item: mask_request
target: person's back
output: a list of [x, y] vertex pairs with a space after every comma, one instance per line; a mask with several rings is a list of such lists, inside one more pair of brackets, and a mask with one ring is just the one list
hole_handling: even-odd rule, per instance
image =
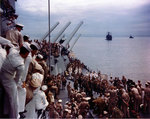
[[2, 66], [2, 69], [1, 67], [2, 72], [7, 72], [8, 75], [9, 73], [12, 77], [13, 78], [15, 72], [17, 67], [22, 66], [24, 67], [24, 59], [18, 54], [20, 53], [16, 51], [14, 54], [8, 55]]
[[11, 29], [7, 31], [6, 35], [6, 39], [10, 40], [13, 45], [16, 46], [22, 46], [23, 44], [23, 37], [21, 33], [21, 31], [23, 27], [24, 26], [20, 24], [16, 24], [16, 28], [15, 29]]
[[19, 53], [18, 51], [8, 54], [7, 57], [4, 62], [1, 69], [0, 76], [1, 82], [5, 90], [6, 95], [5, 99], [6, 99], [8, 100], [7, 102], [5, 101], [6, 104], [4, 104], [5, 106], [5, 110], [8, 111], [4, 113], [6, 114], [9, 114], [9, 118], [17, 118], [18, 114], [18, 96], [17, 87], [18, 83], [22, 76], [24, 69], [24, 59], [28, 56], [29, 52], [30, 51], [26, 48], [28, 47], [21, 47]]

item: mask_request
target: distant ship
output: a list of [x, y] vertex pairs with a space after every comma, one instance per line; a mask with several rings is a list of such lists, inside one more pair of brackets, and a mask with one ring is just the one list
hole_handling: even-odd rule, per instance
[[129, 38], [134, 38], [131, 34]]
[[111, 36], [109, 31], [108, 34], [106, 36], [106, 40], [112, 40], [112, 34]]

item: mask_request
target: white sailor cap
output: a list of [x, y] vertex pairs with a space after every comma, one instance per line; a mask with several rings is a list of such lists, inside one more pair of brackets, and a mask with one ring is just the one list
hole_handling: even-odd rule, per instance
[[48, 88], [48, 86], [46, 85], [44, 85], [40, 88], [44, 91], [46, 91]]
[[39, 54], [36, 56], [40, 59], [43, 59], [43, 56], [40, 54]]
[[44, 77], [43, 76], [43, 75], [39, 73], [36, 73], [32, 74], [32, 81], [34, 79], [38, 79], [42, 82]]
[[23, 28], [25, 26], [23, 24], [17, 23], [16, 22], [16, 26]]
[[28, 42], [24, 42], [23, 44], [23, 48], [24, 47], [30, 52], [31, 51], [30, 44]]
[[60, 99], [57, 101], [61, 103], [63, 101]]
[[104, 115], [108, 114], [108, 112], [107, 111], [103, 111]]
[[24, 35], [24, 37], [30, 38], [29, 35]]
[[38, 43], [34, 42], [30, 44], [33, 45], [39, 50], [40, 49], [40, 45], [39, 47]]
[[91, 97], [82, 97], [84, 98], [82, 99], [87, 101], [91, 99]]
[[71, 113], [71, 110], [67, 109], [65, 109], [66, 112]]

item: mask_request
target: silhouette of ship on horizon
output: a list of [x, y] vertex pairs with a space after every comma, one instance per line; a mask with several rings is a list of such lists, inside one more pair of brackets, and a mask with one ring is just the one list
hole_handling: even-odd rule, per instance
[[108, 34], [106, 36], [106, 40], [112, 40], [112, 36], [109, 31]]

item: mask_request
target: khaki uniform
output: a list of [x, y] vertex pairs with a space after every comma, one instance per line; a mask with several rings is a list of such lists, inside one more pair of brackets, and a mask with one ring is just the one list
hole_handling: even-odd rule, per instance
[[8, 31], [7, 31], [6, 35], [6, 39], [10, 40], [13, 45], [17, 46], [21, 46], [23, 43], [23, 37], [21, 33], [22, 32], [20, 32], [16, 29], [12, 29]]
[[125, 119], [127, 117], [129, 117], [129, 109], [128, 111], [129, 102], [130, 98], [127, 92], [124, 92], [122, 95], [122, 111], [124, 114]]
[[79, 113], [84, 117], [85, 117], [89, 108], [89, 103], [85, 101], [82, 101], [79, 105]]
[[61, 103], [57, 102], [56, 105], [56, 109], [60, 116], [62, 116], [62, 113], [63, 107]]
[[[144, 89], [144, 111], [148, 111], [146, 112], [150, 113], [150, 87], [149, 89], [148, 87]], [[149, 110], [146, 110], [147, 109]]]
[[30, 79], [31, 81], [32, 74], [37, 72], [43, 75], [44, 75], [44, 71], [41, 65], [34, 59], [32, 59], [31, 63], [30, 63], [28, 71], [27, 78], [26, 82], [29, 83]]
[[137, 88], [133, 87], [131, 90], [132, 94], [133, 94], [134, 104], [134, 109], [137, 113], [139, 111], [139, 107], [141, 103], [141, 99], [142, 99], [139, 93]]

